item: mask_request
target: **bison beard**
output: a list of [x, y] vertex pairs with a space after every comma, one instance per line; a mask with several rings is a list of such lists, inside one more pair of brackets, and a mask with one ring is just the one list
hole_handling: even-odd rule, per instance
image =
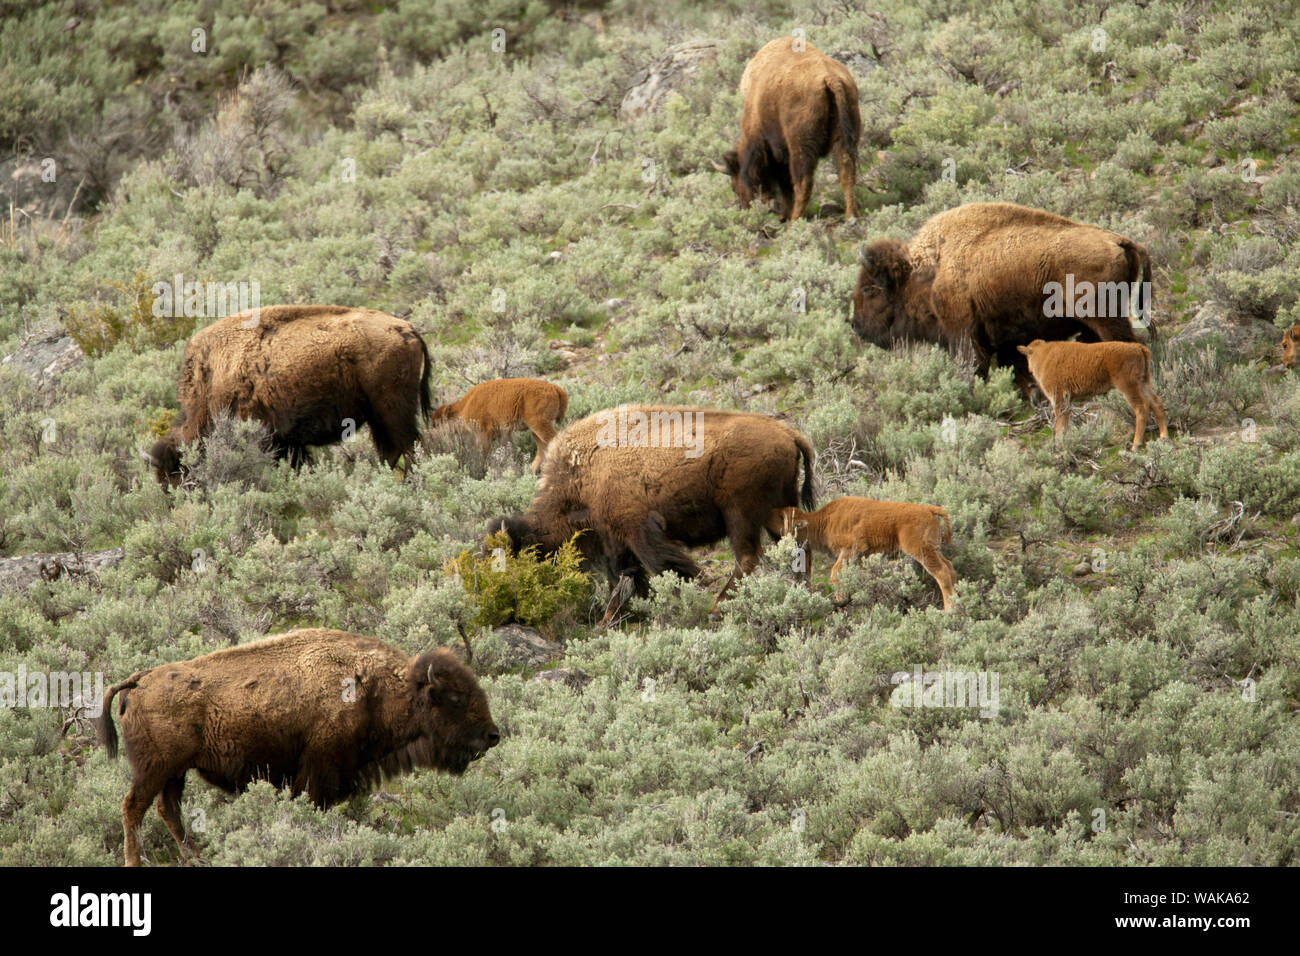
[[98, 738], [111, 758], [118, 753], [111, 703], [119, 693], [119, 713], [133, 780], [123, 804], [126, 864], [140, 864], [137, 829], [152, 799], [184, 855], [191, 854], [179, 814], [186, 772], [193, 768], [208, 782], [233, 794], [261, 778], [296, 795], [304, 791], [321, 808], [368, 790], [383, 778], [426, 766], [458, 775], [500, 739], [484, 694], [473, 674], [445, 648], [412, 658], [370, 637], [311, 628], [135, 673], [106, 691]]
[[[1048, 283], [1086, 283], [1095, 289], [1114, 282], [1141, 289], [1150, 281], [1150, 260], [1144, 248], [1122, 236], [1040, 210], [1004, 203], [969, 203], [931, 217], [908, 244], [895, 239], [879, 239], [865, 246], [859, 254], [860, 269], [853, 297], [852, 328], [863, 341], [886, 348], [897, 342], [932, 342], [971, 356], [978, 374], [986, 377], [993, 361], [1015, 370], [1017, 384], [1028, 393], [1032, 383], [1024, 358], [1016, 348], [1037, 338], [1056, 341], [1076, 335], [1083, 341], [1136, 341], [1129, 315], [1055, 316], [1045, 315]], [[1153, 340], [1157, 331], [1152, 323], [1148, 332]], [[1142, 300], [1138, 308], [1149, 309], [1150, 303]]]
[[431, 367], [425, 342], [407, 322], [381, 312], [335, 306], [277, 306], [223, 318], [196, 333], [187, 345], [178, 388], [180, 409], [171, 430], [147, 452], [140, 452], [162, 484], [174, 486], [182, 480], [179, 446], [199, 440], [211, 430], [214, 417], [224, 412], [263, 423], [271, 433], [270, 450], [296, 467], [308, 462], [308, 447], [341, 442], [349, 419], [357, 429], [368, 423], [376, 450], [390, 467], [411, 450], [417, 438], [421, 419], [427, 420], [431, 409]]

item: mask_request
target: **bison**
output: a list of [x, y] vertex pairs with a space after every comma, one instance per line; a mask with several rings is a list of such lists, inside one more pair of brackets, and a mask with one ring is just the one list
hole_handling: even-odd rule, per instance
[[307, 446], [339, 443], [351, 430], [368, 423], [377, 453], [391, 466], [410, 451], [431, 408], [430, 365], [426, 344], [409, 322], [378, 311], [334, 306], [309, 305], [268, 307], [222, 318], [196, 333], [187, 344], [178, 387], [180, 410], [170, 431], [143, 455], [161, 483], [175, 485], [181, 480], [179, 447], [210, 432], [215, 417], [226, 412], [263, 423], [271, 433], [271, 450], [297, 467], [307, 460]]
[[[606, 409], [571, 424], [549, 444], [535, 498], [523, 515], [493, 519], [487, 533], [506, 532], [513, 550], [534, 546], [547, 555], [575, 536], [587, 566], [603, 571], [613, 586], [626, 574], [640, 596], [648, 593], [648, 576], [670, 570], [692, 579], [701, 571], [686, 549], [729, 538], [737, 563], [717, 597], [720, 601], [736, 578], [754, 569], [761, 555], [763, 525], [772, 508], [799, 504], [813, 508], [812, 447], [806, 438], [787, 424], [759, 414], [687, 407], [646, 405]], [[614, 596], [604, 618], [608, 621], [617, 609]], [[801, 459], [803, 471], [802, 494], [799, 485]]]
[[547, 382], [530, 378], [513, 378], [484, 382], [471, 387], [460, 400], [434, 409], [430, 418], [433, 423], [458, 419], [472, 423], [484, 445], [521, 424], [529, 428], [537, 442], [538, 449], [530, 468], [535, 473], [539, 471], [547, 446], [556, 433], [552, 423], [560, 423], [567, 410], [568, 398], [564, 388]]
[[368, 789], [384, 777], [427, 766], [458, 775], [500, 740], [484, 693], [473, 674], [446, 648], [411, 657], [373, 638], [326, 629], [305, 629], [137, 672], [105, 691], [98, 738], [110, 757], [116, 757], [118, 744], [110, 703], [118, 693], [122, 731], [133, 779], [123, 803], [126, 866], [140, 865], [137, 828], [155, 795], [158, 811], [185, 856], [193, 852], [187, 843], [179, 809], [187, 770], [194, 769], [205, 780], [231, 793], [242, 791], [256, 778], [308, 795], [321, 809]]
[[[1036, 339], [1059, 340], [1078, 335], [1082, 341], [1135, 341], [1133, 318], [1149, 315], [1150, 263], [1146, 248], [1120, 235], [1037, 209], [1004, 203], [969, 203], [930, 217], [908, 244], [895, 239], [879, 239], [863, 247], [859, 256], [861, 266], [853, 298], [851, 328], [866, 342], [885, 348], [898, 341], [936, 342], [956, 351], [969, 349], [980, 375], [986, 376], [992, 360], [1015, 370], [1017, 384], [1028, 393], [1030, 383], [1026, 364], [1015, 348]], [[1149, 323], [1149, 336], [1154, 340], [1157, 330]]]
[[[765, 524], [772, 535], [793, 534], [802, 548], [814, 547], [837, 557], [830, 576], [838, 601], [844, 601], [838, 587], [838, 575], [844, 563], [865, 554], [904, 552], [918, 561], [935, 580], [940, 589], [945, 611], [952, 610], [956, 580], [954, 567], [940, 550], [941, 543], [951, 543], [951, 522], [945, 509], [939, 506], [881, 501], [858, 497], [846, 496], [830, 502], [817, 511], [810, 513], [787, 507], [773, 510]], [[806, 558], [805, 575], [811, 572], [811, 560]]]
[[1086, 343], [1067, 341], [1046, 342], [1037, 339], [1018, 349], [1027, 357], [1029, 370], [1035, 382], [1050, 402], [1054, 420], [1054, 432], [1058, 436], [1068, 427], [1070, 401], [1074, 398], [1085, 398], [1105, 393], [1113, 387], [1119, 389], [1135, 413], [1136, 423], [1131, 450], [1137, 450], [1144, 436], [1148, 412], [1155, 416], [1161, 438], [1169, 437], [1163, 404], [1151, 388], [1151, 352], [1141, 343], [1119, 342]]
[[1297, 348], [1300, 344], [1300, 324], [1296, 324], [1291, 328], [1284, 331], [1281, 343], [1281, 359], [1282, 365], [1288, 368], [1295, 368], [1297, 364]]
[[801, 40], [790, 37], [771, 41], [758, 51], [745, 68], [739, 87], [743, 102], [738, 144], [714, 168], [729, 175], [740, 205], [747, 208], [754, 199], [773, 200], [781, 219], [792, 222], [803, 216], [811, 194], [815, 169], [820, 159], [833, 151], [844, 197], [846, 218], [857, 217], [857, 204], [854, 192], [861, 125], [858, 89], [848, 68]]

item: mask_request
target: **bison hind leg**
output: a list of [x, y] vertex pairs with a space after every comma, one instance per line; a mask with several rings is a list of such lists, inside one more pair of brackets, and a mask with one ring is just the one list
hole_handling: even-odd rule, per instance
[[183, 861], [189, 859], [197, 859], [197, 854], [187, 839], [180, 810], [184, 786], [184, 772], [167, 781], [157, 799], [156, 808], [177, 844]]

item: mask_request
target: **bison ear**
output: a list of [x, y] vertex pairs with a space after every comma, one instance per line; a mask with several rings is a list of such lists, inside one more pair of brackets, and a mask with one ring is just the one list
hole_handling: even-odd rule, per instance
[[1031, 354], [1031, 350], [1026, 346], [1020, 345], [1016, 347], [1018, 352], [1027, 356]]

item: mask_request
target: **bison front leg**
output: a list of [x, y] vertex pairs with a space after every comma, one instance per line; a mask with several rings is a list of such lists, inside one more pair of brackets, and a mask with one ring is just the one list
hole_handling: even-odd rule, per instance
[[753, 571], [757, 566], [763, 552], [761, 535], [763, 530], [763, 526], [753, 524], [745, 514], [737, 511], [727, 514], [725, 521], [736, 562], [731, 574], [716, 597], [711, 613], [717, 611], [721, 602], [739, 578]]

